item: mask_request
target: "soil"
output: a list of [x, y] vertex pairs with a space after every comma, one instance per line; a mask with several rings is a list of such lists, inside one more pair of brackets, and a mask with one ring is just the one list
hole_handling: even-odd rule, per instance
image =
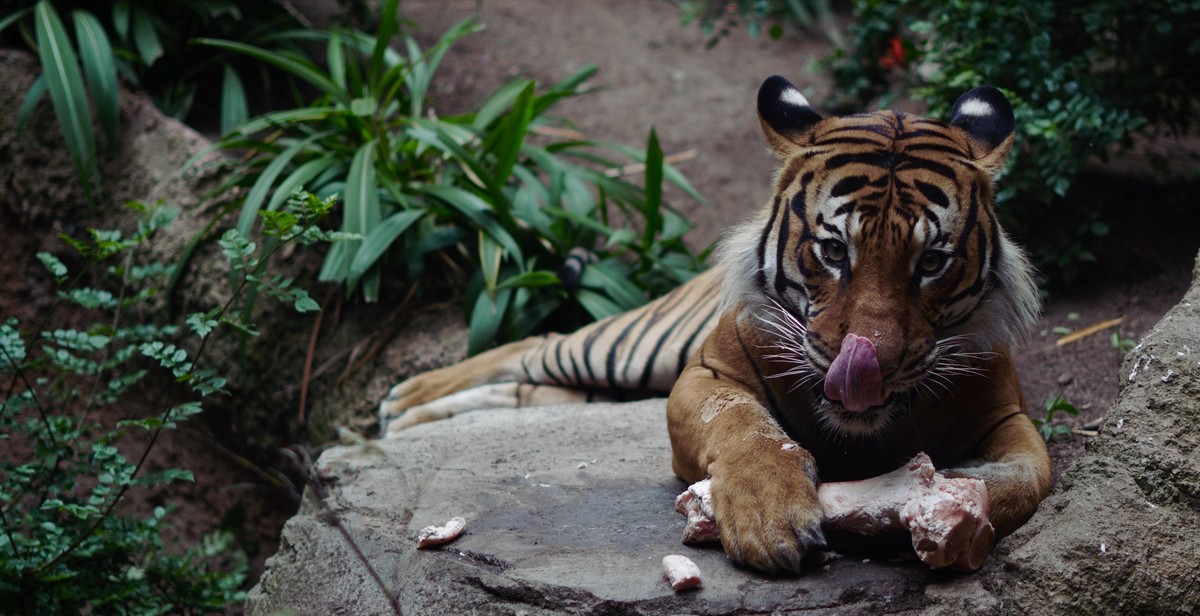
[[[695, 150], [695, 157], [678, 165], [709, 203], [689, 203], [676, 193], [674, 202], [696, 222], [689, 242], [699, 249], [716, 240], [723, 229], [748, 215], [768, 197], [774, 162], [763, 147], [754, 108], [755, 91], [763, 78], [774, 73], [788, 76], [818, 105], [830, 88], [823, 74], [809, 66], [830, 48], [821, 35], [797, 35], [778, 41], [751, 38], [738, 27], [711, 49], [697, 25], [680, 26], [677, 5], [667, 0], [616, 0], [582, 3], [557, 0], [406, 0], [401, 6], [425, 46], [456, 20], [475, 13], [488, 28], [460, 42], [446, 55], [432, 94], [438, 114], [464, 112], [483, 96], [516, 74], [549, 84], [592, 62], [600, 67], [592, 94], [563, 102], [554, 112], [569, 119], [589, 138], [640, 146], [653, 125], [667, 154]], [[1135, 340], [1148, 331], [1185, 292], [1200, 242], [1200, 219], [1194, 207], [1200, 188], [1192, 182], [1162, 183], [1143, 175], [1115, 173], [1111, 169], [1088, 172], [1072, 197], [1104, 209], [1114, 233], [1098, 263], [1073, 285], [1055, 285], [1049, 295], [1039, 333], [1014, 351], [1032, 415], [1044, 417], [1043, 402], [1057, 394], [1080, 409], [1077, 417], [1055, 417], [1077, 429], [1093, 428], [1117, 395], [1121, 355], [1109, 335]], [[187, 489], [177, 488], [163, 498], [181, 505], [174, 516], [184, 542], [217, 528], [240, 528], [242, 544], [252, 555], [252, 582], [278, 541], [278, 530], [294, 510], [284, 476], [268, 481], [211, 437], [212, 428], [199, 423], [168, 435], [157, 451], [163, 464], [181, 464], [196, 471], [197, 483]], [[0, 190], [0, 226], [6, 239], [0, 246], [0, 317], [33, 318], [47, 300], [34, 301], [29, 280], [38, 265], [32, 257], [37, 250], [62, 251], [45, 245], [53, 230], [42, 220], [24, 219], [12, 194]], [[1121, 325], [1062, 347], [1055, 346], [1057, 327], [1077, 328], [1123, 316]], [[1088, 437], [1076, 433], [1051, 445], [1057, 476], [1082, 450]], [[1138, 216], [1153, 207], [1154, 217]]]

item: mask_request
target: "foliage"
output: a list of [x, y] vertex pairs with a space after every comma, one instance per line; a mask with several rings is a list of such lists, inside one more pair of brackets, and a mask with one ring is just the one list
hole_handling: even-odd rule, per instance
[[828, 103], [834, 110], [861, 109], [873, 101], [885, 107], [898, 96], [912, 96], [927, 103], [931, 115], [944, 118], [960, 93], [983, 83], [1002, 88], [1014, 104], [1019, 129], [1018, 142], [997, 196], [1005, 222], [1032, 247], [1042, 269], [1062, 278], [1073, 278], [1081, 264], [1095, 260], [1093, 250], [1109, 228], [1091, 209], [1065, 211], [1060, 202], [1083, 164], [1094, 158], [1104, 159], [1111, 147], [1130, 148], [1132, 134], [1194, 129], [1200, 80], [1200, 1], [1157, 0], [1135, 3], [1117, 0], [1084, 3], [1043, 0], [1032, 2], [988, 2], [981, 0], [856, 0], [848, 44], [825, 59], [835, 81], [835, 98]]
[[[314, 87], [320, 94], [309, 106], [271, 112], [243, 124], [218, 143], [216, 147], [247, 152], [238, 162], [226, 162], [232, 172], [217, 192], [226, 194], [237, 185], [245, 189], [235, 230], [249, 235], [257, 213], [274, 211], [290, 191], [301, 185], [324, 197], [341, 195], [341, 230], [362, 238], [336, 244], [325, 259], [320, 279], [345, 285], [348, 294], [359, 289], [366, 301], [378, 301], [383, 272], [419, 281], [431, 257], [475, 273], [466, 298], [471, 312], [470, 350], [475, 353], [498, 339], [518, 339], [556, 319], [569, 328], [571, 314], [601, 318], [633, 307], [691, 277], [702, 261], [690, 254], [680, 238], [691, 225], [662, 199], [664, 178], [700, 199], [681, 174], [663, 163], [663, 154], [652, 131], [646, 152], [585, 140], [575, 131], [554, 125], [546, 113], [560, 99], [577, 94], [595, 69], [586, 68], [541, 92], [531, 80], [516, 80], [488, 95], [475, 113], [440, 117], [425, 103], [435, 72], [452, 43], [480, 28], [470, 19], [453, 26], [426, 51], [410, 37], [402, 37], [403, 54], [389, 47], [398, 30], [395, 0], [388, 1], [376, 36], [349, 30], [281, 31], [270, 40], [304, 41], [325, 47], [324, 68], [300, 56], [224, 40], [203, 39], [199, 44], [242, 53], [287, 72]], [[644, 183], [641, 187], [620, 178], [621, 167], [596, 151], [625, 155], [644, 165]], [[577, 281], [559, 274], [572, 249], [579, 247], [596, 257]]]
[[769, 37], [776, 40], [783, 36], [786, 27], [793, 26], [805, 31], [821, 30], [834, 44], [841, 44], [841, 35], [833, 20], [833, 13], [830, 0], [677, 0], [681, 13], [681, 20], [684, 25], [697, 21], [706, 36], [710, 37], [707, 46], [713, 47], [734, 28], [739, 27], [739, 19], [744, 20], [749, 34], [756, 38], [766, 24]]
[[1061, 395], [1048, 397], [1045, 404], [1046, 415], [1042, 418], [1034, 417], [1032, 421], [1044, 440], [1048, 443], [1062, 436], [1068, 436], [1073, 433], [1070, 426], [1055, 422], [1054, 418], [1057, 413], [1065, 413], [1073, 416], [1078, 415], [1079, 411], [1076, 407], [1065, 400]]
[[22, 127], [42, 99], [48, 94], [86, 194], [93, 194], [99, 179], [97, 148], [92, 128], [92, 108], [110, 149], [115, 147], [120, 108], [118, 78], [130, 87], [148, 90], [164, 113], [181, 118], [188, 114], [202, 82], [220, 83], [220, 122], [225, 129], [246, 120], [248, 104], [239, 73], [226, 57], [198, 53], [188, 42], [193, 35], [251, 37], [279, 29], [281, 23], [295, 24], [281, 5], [273, 2], [240, 2], [233, 0], [191, 0], [183, 2], [140, 2], [133, 0], [84, 1], [80, 0], [26, 0], [0, 16], [0, 33], [14, 32], [38, 55], [43, 72], [30, 87], [19, 113], [18, 125]]
[[1114, 332], [1110, 337], [1110, 342], [1115, 349], [1123, 356], [1126, 355], [1136, 347], [1137, 341], [1131, 338], [1121, 336], [1119, 332]]
[[[226, 305], [186, 317], [186, 325], [154, 320], [147, 305], [170, 270], [160, 263], [144, 263], [137, 254], [175, 214], [165, 207], [133, 204], [141, 216], [136, 232], [127, 236], [119, 230], [92, 230], [82, 239], [62, 237], [73, 248], [88, 266], [74, 275], [62, 259], [45, 252], [37, 255], [60, 289], [56, 306], [70, 311], [71, 327], [54, 327], [53, 311], [32, 327], [12, 317], [0, 323], [0, 377], [5, 382], [0, 405], [0, 526], [0, 604], [19, 613], [159, 614], [166, 612], [218, 612], [241, 599], [247, 565], [227, 533], [212, 534], [180, 554], [165, 548], [161, 533], [167, 526], [168, 510], [159, 506], [146, 516], [124, 513], [129, 494], [194, 478], [189, 470], [173, 468], [148, 473], [144, 463], [161, 434], [200, 412], [205, 398], [222, 393], [226, 379], [215, 372], [205, 355], [206, 345], [219, 328], [252, 329], [236, 312], [252, 279], [263, 279], [268, 253], [234, 233], [223, 242], [238, 287]], [[276, 247], [332, 239], [315, 224], [333, 205], [309, 196], [295, 199], [269, 219], [264, 231]], [[129, 409], [146, 382], [164, 376], [180, 384], [155, 415], [131, 417]], [[271, 279], [271, 294], [302, 310], [316, 308], [307, 295], [286, 281]], [[95, 277], [99, 285], [85, 287], [80, 281]]]

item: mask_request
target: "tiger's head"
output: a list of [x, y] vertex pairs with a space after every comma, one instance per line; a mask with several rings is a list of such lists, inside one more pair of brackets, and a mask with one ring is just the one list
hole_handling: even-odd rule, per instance
[[849, 435], [871, 435], [881, 430], [916, 397], [935, 394], [958, 375], [972, 371], [971, 363], [1024, 337], [1036, 321], [1040, 305], [1031, 265], [999, 226], [993, 206], [993, 182], [1013, 144], [1015, 123], [1011, 105], [1000, 91], [986, 86], [966, 92], [956, 103], [948, 123], [890, 111], [823, 119], [792, 84], [778, 76], [763, 83], [758, 96], [759, 119], [768, 145], [781, 164], [775, 180], [774, 197], [755, 218], [737, 227], [722, 245], [721, 258], [730, 271], [723, 289], [723, 307], [741, 310], [740, 319], [755, 319], [780, 352], [773, 357], [794, 366], [782, 374], [811, 390], [819, 417], [830, 430]]

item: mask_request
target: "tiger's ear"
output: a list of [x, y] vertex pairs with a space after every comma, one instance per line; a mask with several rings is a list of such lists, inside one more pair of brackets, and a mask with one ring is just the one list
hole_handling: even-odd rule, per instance
[[954, 105], [951, 115], [950, 124], [965, 131], [971, 139], [971, 153], [976, 163], [993, 177], [1002, 169], [1015, 138], [1015, 120], [1011, 105], [1002, 92], [994, 87], [984, 86], [975, 88], [961, 95]]
[[760, 123], [767, 142], [772, 151], [780, 158], [786, 158], [800, 141], [800, 136], [821, 120], [821, 116], [817, 113], [796, 87], [783, 77], [771, 75], [761, 86], [758, 95], [757, 104]]

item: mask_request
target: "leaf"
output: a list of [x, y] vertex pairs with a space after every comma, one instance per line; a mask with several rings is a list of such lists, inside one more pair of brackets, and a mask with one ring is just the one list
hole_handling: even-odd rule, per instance
[[154, 16], [135, 4], [132, 8], [132, 32], [135, 45], [144, 62], [146, 67], [152, 66], [163, 53], [163, 48], [156, 29]]
[[522, 252], [512, 237], [494, 218], [489, 204], [476, 195], [465, 190], [453, 187], [445, 186], [428, 185], [421, 188], [422, 191], [449, 205], [467, 217], [476, 227], [481, 228], [502, 246], [514, 260], [520, 262], [522, 258]]
[[633, 284], [625, 273], [616, 270], [610, 261], [601, 261], [587, 265], [583, 270], [579, 283], [581, 287], [601, 291], [611, 298], [624, 310], [629, 310], [643, 305], [646, 301], [644, 294]]
[[349, 105], [351, 98], [345, 89], [340, 86], [326, 74], [322, 73], [319, 67], [309, 60], [234, 41], [208, 38], [197, 38], [192, 40], [195, 44], [211, 46], [243, 54], [277, 67], [315, 86], [320, 90], [336, 99], [343, 104]]
[[242, 82], [238, 74], [227, 62], [224, 66], [224, 74], [221, 95], [221, 106], [220, 117], [221, 131], [223, 135], [231, 132], [237, 127], [245, 123], [248, 118], [248, 103]]
[[507, 278], [496, 285], [496, 289], [523, 288], [534, 288], [552, 286], [561, 284], [561, 280], [557, 274], [551, 271], [545, 270], [535, 270], [526, 272]]
[[[376, 141], [371, 140], [358, 149], [351, 163], [346, 180], [342, 231], [357, 233], [365, 238], [380, 223], [381, 215], [376, 178], [375, 159]], [[339, 266], [346, 276], [361, 244], [361, 240], [344, 242], [345, 250], [344, 262]], [[353, 289], [357, 285], [358, 277], [350, 274], [347, 280], [347, 289]]]
[[575, 298], [579, 303], [596, 321], [625, 311], [621, 307], [602, 295], [593, 291], [586, 289], [578, 289], [575, 293]]
[[481, 229], [478, 233], [479, 239], [479, 255], [480, 267], [485, 283], [485, 288], [489, 295], [494, 297], [501, 263], [504, 255], [502, 247]]
[[49, 270], [56, 280], [60, 282], [65, 279], [68, 273], [66, 266], [56, 257], [52, 254], [47, 252], [38, 252], [36, 255], [37, 259]]
[[17, 123], [16, 127], [18, 131], [22, 131], [29, 117], [45, 95], [47, 90], [45, 75], [43, 74], [36, 77], [26, 95], [19, 110]]
[[399, 237], [418, 220], [428, 212], [423, 210], [415, 209], [398, 212], [390, 216], [374, 228], [366, 237], [350, 265], [350, 276], [356, 278], [363, 275], [395, 241]]
[[518, 96], [512, 108], [504, 119], [491, 149], [496, 158], [491, 185], [493, 193], [502, 198], [500, 192], [507, 182], [517, 161], [531, 118], [534, 90], [534, 84], [531, 80]]
[[657, 138], [655, 130], [652, 128], [649, 135], [646, 151], [644, 182], [645, 201], [640, 208], [645, 218], [642, 244], [645, 251], [653, 245], [655, 237], [661, 228], [662, 222], [660, 209], [662, 205], [662, 188], [664, 155]]
[[504, 289], [497, 292], [494, 301], [488, 293], [480, 292], [477, 297], [471, 315], [468, 338], [468, 355], [474, 355], [488, 348], [495, 340], [512, 294], [512, 290]]
[[[255, 181], [245, 199], [235, 228], [244, 236], [249, 237], [253, 224], [262, 204], [276, 179], [296, 155], [316, 140], [329, 133], [318, 133], [292, 144], [275, 156]], [[290, 191], [284, 195], [291, 195]]]
[[114, 54], [109, 40], [102, 25], [93, 14], [85, 10], [76, 10], [72, 14], [78, 46], [92, 99], [96, 106], [97, 115], [104, 131], [109, 149], [116, 146], [119, 111], [119, 93]]
[[90, 200], [97, 174], [96, 151], [87, 102], [86, 92], [76, 56], [59, 17], [47, 0], [40, 0], [35, 9], [35, 27], [39, 56], [46, 79], [46, 83], [64, 137], [86, 194]]
[[287, 177], [279, 183], [265, 209], [269, 211], [276, 211], [280, 205], [298, 190], [308, 185], [309, 181], [334, 165], [336, 161], [330, 157], [324, 157], [306, 162], [296, 169]]

